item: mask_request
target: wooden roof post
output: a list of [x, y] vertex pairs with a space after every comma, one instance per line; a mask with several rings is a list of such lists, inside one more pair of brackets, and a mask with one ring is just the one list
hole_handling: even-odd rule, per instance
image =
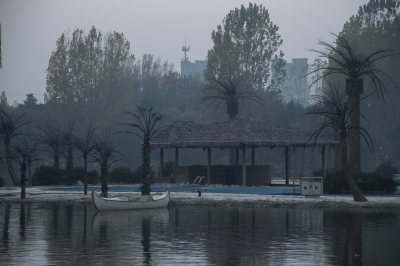
[[323, 177], [326, 177], [326, 159], [325, 161], [326, 157], [326, 145], [322, 145], [321, 153], [322, 165], [322, 173]]
[[239, 164], [239, 148], [235, 148], [235, 164], [234, 165], [238, 166]]
[[290, 147], [289, 145], [285, 147], [285, 177], [286, 181], [285, 184], [288, 185], [289, 185], [289, 178], [291, 175], [291, 170], [290, 153]]
[[247, 182], [246, 182], [247, 177], [246, 168], [246, 146], [243, 146], [242, 149], [242, 186], [246, 186]]
[[175, 150], [175, 166], [178, 167], [179, 165], [179, 148], [176, 147]]
[[256, 165], [255, 164], [255, 147], [252, 147], [251, 150], [252, 154], [251, 152], [251, 156], [252, 166]]
[[160, 148], [160, 164], [159, 173], [159, 177], [162, 178], [163, 174], [163, 156], [164, 158], [163, 153], [163, 148]]
[[211, 149], [209, 146], [207, 149], [207, 185], [211, 184]]

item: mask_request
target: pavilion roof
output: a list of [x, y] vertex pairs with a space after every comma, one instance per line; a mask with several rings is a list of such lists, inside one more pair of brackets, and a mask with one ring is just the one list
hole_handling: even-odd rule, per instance
[[278, 123], [263, 119], [258, 119], [251, 116], [246, 116], [223, 122], [176, 122], [162, 129], [152, 138], [151, 147], [160, 147], [192, 148], [209, 147], [224, 148], [244, 146], [259, 147], [299, 146], [324, 145], [338, 145], [337, 141], [321, 139], [316, 142], [309, 140], [310, 134], [281, 125]]

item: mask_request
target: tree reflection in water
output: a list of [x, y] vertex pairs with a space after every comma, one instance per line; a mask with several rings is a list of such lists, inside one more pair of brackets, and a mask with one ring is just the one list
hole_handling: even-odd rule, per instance
[[9, 225], [11, 209], [11, 204], [5, 204], [4, 221], [2, 233], [2, 242], [4, 247], [7, 248], [8, 248], [9, 236]]
[[83, 243], [85, 246], [86, 242], [87, 228], [87, 207], [85, 204], [83, 212]]
[[344, 248], [346, 249], [344, 250], [343, 265], [362, 266], [362, 254], [363, 256], [362, 247], [362, 213], [355, 211], [351, 213], [350, 219], [348, 222], [346, 238]]
[[151, 217], [143, 217], [141, 222], [142, 228], [142, 243], [141, 241], [143, 248], [143, 265], [151, 265], [151, 261], [150, 244], [151, 224]]
[[25, 203], [21, 203], [20, 206], [19, 227], [20, 226], [19, 230], [20, 240], [23, 241], [25, 240], [25, 226], [26, 222], [25, 207]]
[[306, 208], [271, 208], [240, 206], [173, 206], [169, 209], [145, 211], [100, 212], [95, 215], [96, 209], [86, 204], [59, 203], [50, 205], [44, 204], [14, 204], [0, 204], [0, 229], [2, 230], [0, 242], [0, 256], [4, 265], [17, 265], [28, 264], [37, 258], [43, 256], [37, 264], [60, 265], [92, 264], [101, 265], [158, 265], [167, 262], [173, 265], [186, 263], [205, 265], [238, 265], [242, 264], [261, 265], [295, 265], [300, 261], [318, 265], [396, 265], [400, 227], [400, 211], [341, 210]]

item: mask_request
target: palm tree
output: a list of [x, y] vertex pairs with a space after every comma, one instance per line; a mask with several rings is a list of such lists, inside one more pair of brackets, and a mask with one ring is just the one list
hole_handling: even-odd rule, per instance
[[30, 122], [26, 120], [25, 114], [17, 115], [11, 113], [7, 113], [6, 111], [0, 109], [0, 134], [3, 138], [3, 142], [5, 146], [5, 154], [8, 171], [13, 182], [14, 186], [19, 186], [19, 182], [14, 170], [12, 163], [11, 152], [11, 143], [12, 139], [23, 134], [19, 130], [24, 126]]
[[96, 147], [96, 143], [94, 142], [95, 134], [95, 129], [90, 126], [89, 126], [87, 130], [85, 135], [81, 137], [73, 136], [73, 143], [75, 147], [81, 154], [83, 158], [84, 162], [84, 195], [87, 195], [88, 178], [87, 175], [87, 164], [88, 156], [93, 152]]
[[202, 102], [209, 102], [215, 105], [217, 109], [221, 104], [225, 103], [228, 116], [230, 120], [235, 119], [238, 113], [238, 108], [239, 100], [245, 101], [246, 100], [250, 100], [259, 103], [263, 103], [262, 98], [257, 95], [255, 91], [244, 89], [244, 81], [240, 78], [236, 76], [228, 76], [224, 77], [222, 76], [217, 78], [213, 77], [208, 77], [208, 84], [204, 87], [203, 92], [203, 97], [199, 100]]
[[115, 162], [115, 158], [117, 151], [114, 143], [110, 140], [111, 134], [107, 131], [102, 138], [96, 136], [96, 143], [94, 151], [91, 155], [94, 161], [98, 163], [101, 169], [101, 174], [100, 178], [101, 186], [102, 194], [101, 192], [102, 197], [108, 197], [108, 175], [111, 164]]
[[[199, 100], [202, 102], [209, 102], [212, 104], [216, 105], [216, 110], [221, 104], [225, 103], [228, 116], [230, 120], [235, 119], [238, 113], [238, 108], [239, 100], [244, 101], [248, 100], [263, 104], [263, 99], [257, 95], [255, 91], [243, 89], [242, 83], [244, 82], [240, 80], [241, 79], [234, 76], [230, 76], [225, 78], [221, 76], [222, 77], [216, 78], [208, 77], [208, 84], [204, 87], [203, 92], [204, 96]], [[229, 160], [231, 165], [236, 165], [236, 154], [237, 150], [235, 148], [231, 148], [229, 152]]]
[[391, 80], [384, 72], [379, 69], [374, 67], [374, 63], [387, 57], [399, 54], [397, 51], [389, 50], [379, 50], [364, 56], [358, 53], [344, 37], [333, 34], [336, 38], [335, 44], [333, 45], [323, 41], [318, 42], [320, 45], [326, 48], [326, 51], [310, 50], [319, 54], [319, 57], [326, 58], [330, 63], [329, 65], [316, 69], [308, 74], [324, 70], [324, 74], [319, 77], [315, 82], [328, 76], [334, 74], [341, 74], [346, 76], [346, 94], [348, 95], [350, 108], [352, 110], [350, 118], [351, 131], [349, 132], [350, 154], [350, 168], [359, 173], [361, 169], [360, 150], [360, 96], [363, 92], [363, 80], [365, 76], [370, 80], [375, 90], [378, 95], [383, 95], [385, 91], [385, 87], [381, 77], [385, 77]]
[[20, 173], [21, 200], [26, 198], [26, 183], [27, 179], [26, 177], [26, 173], [30, 166], [33, 161], [36, 160], [39, 152], [38, 147], [38, 141], [30, 142], [24, 138], [20, 140], [20, 144], [13, 148], [11, 152], [11, 158], [19, 165]]
[[127, 123], [121, 123], [121, 125], [131, 127], [133, 131], [123, 131], [121, 132], [132, 134], [137, 136], [143, 141], [142, 146], [142, 180], [141, 191], [142, 195], [149, 195], [151, 190], [151, 183], [152, 179], [150, 171], [151, 159], [151, 148], [150, 144], [151, 138], [160, 130], [156, 126], [163, 117], [158, 113], [151, 107], [147, 109], [143, 107], [138, 107], [137, 112], [127, 112], [127, 114], [133, 118], [133, 122]]
[[[316, 105], [307, 113], [310, 114], [322, 117], [323, 119], [320, 125], [310, 138], [316, 141], [326, 130], [331, 128], [339, 137], [340, 142], [339, 146], [340, 150], [341, 163], [347, 184], [352, 193], [353, 197], [355, 201], [368, 201], [363, 195], [358, 187], [351, 174], [349, 163], [347, 158], [349, 135], [353, 126], [351, 123], [352, 110], [350, 106], [348, 97], [343, 93], [335, 86], [330, 86], [330, 90], [324, 93], [320, 96], [316, 96]], [[356, 129], [366, 141], [369, 147], [373, 148], [371, 139], [367, 131], [360, 127]]]

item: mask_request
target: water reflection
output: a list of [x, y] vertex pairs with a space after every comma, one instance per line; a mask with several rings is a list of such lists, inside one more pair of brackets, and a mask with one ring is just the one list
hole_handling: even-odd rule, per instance
[[144, 259], [143, 261], [143, 265], [152, 265], [150, 264], [151, 260], [150, 245], [151, 223], [151, 218], [147, 217], [143, 217], [142, 220], [141, 225], [142, 223], [142, 242]]
[[25, 203], [21, 203], [20, 206], [20, 207], [19, 225], [20, 225], [19, 231], [20, 239], [21, 241], [25, 240], [25, 225], [26, 221], [25, 214]]
[[2, 234], [2, 240], [3, 246], [7, 248], [8, 247], [9, 233], [9, 223], [10, 219], [11, 205], [9, 204], [5, 204], [4, 218]]
[[110, 264], [115, 265], [168, 265], [187, 264], [210, 265], [311, 265], [396, 265], [398, 251], [397, 242], [400, 236], [400, 212], [342, 211], [338, 210], [269, 208], [251, 207], [177, 207], [166, 209], [141, 211], [97, 212], [88, 204], [58, 204], [0, 204], [0, 227], [2, 231], [2, 239], [0, 253], [3, 265], [21, 265], [25, 264], [44, 265]]

